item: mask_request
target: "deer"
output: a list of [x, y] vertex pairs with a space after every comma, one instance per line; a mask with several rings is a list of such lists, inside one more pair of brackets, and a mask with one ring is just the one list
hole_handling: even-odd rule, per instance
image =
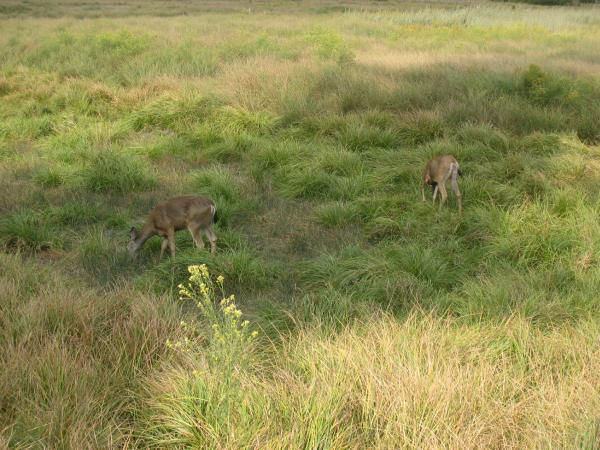
[[188, 228], [196, 247], [200, 250], [204, 250], [204, 243], [201, 236], [201, 230], [205, 233], [211, 245], [211, 254], [215, 254], [217, 237], [211, 227], [217, 220], [217, 209], [214, 202], [206, 197], [196, 196], [179, 196], [164, 201], [156, 205], [150, 212], [144, 225], [139, 231], [133, 226], [130, 231], [131, 240], [128, 245], [128, 251], [133, 258], [149, 238], [157, 235], [163, 237], [159, 260], [161, 260], [168, 245], [172, 257], [175, 257], [175, 232]]
[[452, 190], [456, 196], [458, 204], [459, 213], [462, 213], [462, 196], [458, 186], [458, 176], [462, 176], [458, 162], [454, 156], [450, 155], [440, 155], [428, 161], [425, 167], [423, 175], [423, 183], [421, 188], [422, 200], [426, 202], [425, 195], [425, 185], [430, 185], [432, 189], [433, 199], [434, 205], [438, 191], [441, 193], [440, 210], [446, 201], [448, 196], [446, 189], [446, 181], [451, 178], [451, 184]]

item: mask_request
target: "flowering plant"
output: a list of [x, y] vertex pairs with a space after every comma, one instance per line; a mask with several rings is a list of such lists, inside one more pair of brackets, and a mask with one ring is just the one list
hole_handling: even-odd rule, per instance
[[[248, 346], [257, 337], [258, 331], [251, 331], [247, 320], [242, 320], [242, 313], [235, 303], [235, 295], [226, 296], [224, 290], [224, 278], [221, 274], [213, 282], [206, 264], [189, 266], [188, 270], [190, 274], [188, 284], [179, 284], [180, 299], [194, 302], [201, 316], [209, 324], [208, 335], [208, 351], [209, 361], [221, 370], [226, 369], [232, 370], [245, 360]], [[166, 342], [169, 346], [187, 351], [195, 343], [187, 337], [176, 343]], [[181, 325], [184, 329], [195, 328], [191, 324], [182, 321]]]

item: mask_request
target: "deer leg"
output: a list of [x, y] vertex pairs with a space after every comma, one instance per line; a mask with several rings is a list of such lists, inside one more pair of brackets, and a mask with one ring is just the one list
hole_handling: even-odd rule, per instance
[[210, 243], [211, 247], [211, 254], [215, 254], [216, 252], [216, 244], [217, 238], [215, 233], [214, 232], [211, 227], [207, 227], [204, 231]]
[[439, 184], [436, 184], [433, 190], [433, 202], [434, 204], [439, 190]]
[[203, 241], [201, 236], [199, 227], [188, 227], [189, 230], [192, 236], [194, 242], [196, 246], [199, 250], [203, 250], [205, 245]]
[[443, 184], [438, 184], [440, 191], [441, 195], [441, 199], [439, 208], [441, 209], [445, 202], [446, 202], [448, 195], [446, 189], [445, 184], [441, 183]]
[[462, 211], [462, 195], [459, 189], [457, 179], [457, 173], [458, 172], [454, 171], [452, 176], [451, 185], [453, 191], [456, 196], [459, 210], [459, 213], [463, 212]]
[[168, 239], [164, 237], [161, 243], [161, 249], [159, 258], [159, 262], [161, 260], [166, 249], [168, 244]]
[[172, 258], [173, 257], [175, 257], [175, 233], [174, 229], [170, 229], [169, 231], [168, 229], [167, 235], [168, 243]]

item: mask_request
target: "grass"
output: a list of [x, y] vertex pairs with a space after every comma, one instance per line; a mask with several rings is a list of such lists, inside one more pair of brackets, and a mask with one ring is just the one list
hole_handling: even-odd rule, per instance
[[[387, 2], [169, 2], [124, 3], [53, 0], [52, 7], [34, 0], [0, 5], [0, 366], [0, 444], [12, 448], [398, 448], [597, 448], [600, 439], [597, 352], [600, 233], [600, 82], [597, 75], [600, 13], [595, 6], [559, 7], [495, 4], [434, 4]], [[150, 239], [135, 261], [126, 254], [130, 226], [139, 224], [158, 201], [183, 193], [212, 197], [219, 210], [217, 254], [197, 251], [187, 230], [176, 235], [177, 257], [159, 260], [160, 238]], [[459, 216], [453, 196], [441, 211], [420, 197], [421, 170], [428, 158], [445, 153], [454, 154], [461, 164], [464, 213]], [[180, 298], [178, 285], [188, 279], [188, 266], [202, 264], [225, 279], [226, 293], [216, 292], [208, 315]], [[231, 293], [257, 338], [241, 342], [234, 325], [218, 338], [227, 305], [217, 303]]]
[[[594, 446], [595, 420], [593, 411], [597, 411], [597, 379], [586, 370], [596, 364], [593, 351], [582, 352], [575, 347], [589, 349], [597, 324], [587, 322], [543, 332], [517, 317], [496, 325], [461, 325], [429, 316], [410, 315], [400, 322], [385, 315], [375, 316], [366, 322], [345, 328], [332, 336], [320, 327], [300, 330], [286, 340], [272, 357], [276, 363], [266, 376], [256, 360], [246, 362], [250, 367], [235, 373], [225, 381], [200, 354], [180, 366], [167, 368], [149, 382], [147, 427], [148, 447], [188, 445], [199, 447], [254, 447], [258, 441], [274, 448], [297, 446], [305, 448], [402, 447], [413, 448], [455, 446], [466, 448], [495, 447]], [[189, 417], [202, 418], [202, 428], [196, 426]], [[556, 379], [560, 379], [561, 391], [555, 389]]]
[[83, 183], [86, 189], [92, 192], [102, 193], [107, 192], [113, 192], [119, 194], [144, 190], [154, 187], [156, 183], [143, 163], [132, 157], [121, 155], [115, 152], [107, 151], [93, 156], [87, 166], [82, 172]]

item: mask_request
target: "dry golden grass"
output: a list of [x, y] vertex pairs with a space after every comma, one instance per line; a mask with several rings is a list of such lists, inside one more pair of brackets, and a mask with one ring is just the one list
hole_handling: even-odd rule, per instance
[[[600, 404], [597, 393], [600, 388], [600, 349], [597, 323], [584, 322], [543, 330], [533, 327], [529, 321], [513, 317], [498, 325], [463, 325], [459, 322], [416, 313], [401, 322], [390, 317], [377, 316], [334, 335], [325, 334], [318, 328], [308, 328], [289, 338], [271, 355], [274, 366], [267, 369], [261, 365], [236, 373], [233, 380], [226, 381], [234, 393], [235, 402], [224, 412], [230, 420], [227, 424], [219, 423], [208, 413], [217, 399], [210, 396], [219, 390], [219, 374], [208, 370], [201, 353], [193, 355], [185, 369], [171, 369], [155, 376], [149, 383], [149, 445], [163, 446], [167, 442], [197, 445], [201, 442], [223, 448], [383, 448], [475, 449], [484, 448], [593, 448]], [[206, 407], [194, 406], [200, 382], [206, 395]]]

